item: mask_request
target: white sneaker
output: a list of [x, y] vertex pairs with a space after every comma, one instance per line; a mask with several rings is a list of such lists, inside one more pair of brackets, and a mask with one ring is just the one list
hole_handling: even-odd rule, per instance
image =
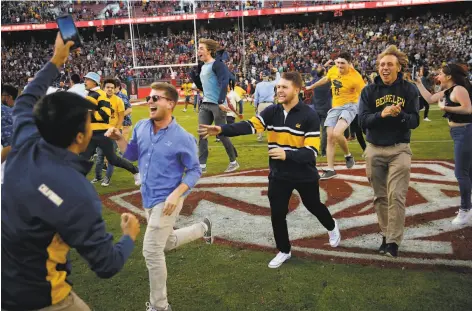
[[234, 162], [236, 163], [229, 163], [228, 167], [227, 168], [224, 172], [226, 173], [235, 171], [240, 167], [238, 163], [239, 162]]
[[423, 120], [428, 122], [432, 121], [428, 118], [424, 118]]
[[331, 231], [328, 231], [329, 237], [329, 242], [332, 247], [337, 247], [339, 244], [341, 239], [341, 235], [336, 219], [334, 219], [335, 224], [335, 228]]
[[135, 175], [134, 173], [134, 178], [135, 184], [136, 186], [140, 186], [141, 184], [141, 182], [140, 173], [136, 173]]
[[456, 217], [452, 220], [452, 224], [455, 225], [465, 225], [472, 217], [472, 209], [468, 211], [466, 211], [459, 209], [459, 211]]
[[281, 266], [285, 261], [291, 258], [291, 252], [288, 253], [288, 254], [281, 252], [279, 252], [274, 259], [271, 260], [268, 266], [270, 268], [277, 268]]

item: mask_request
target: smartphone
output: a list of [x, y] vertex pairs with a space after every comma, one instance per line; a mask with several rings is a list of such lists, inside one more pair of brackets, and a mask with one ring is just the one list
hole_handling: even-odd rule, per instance
[[412, 80], [415, 81], [416, 81], [417, 75], [417, 70], [416, 65], [413, 65], [412, 72]]
[[57, 18], [56, 21], [57, 24], [61, 34], [61, 36], [64, 42], [65, 43], [69, 41], [73, 41], [75, 43], [74, 44], [71, 49], [72, 50], [82, 47], [82, 41], [77, 28], [71, 15], [65, 15]]

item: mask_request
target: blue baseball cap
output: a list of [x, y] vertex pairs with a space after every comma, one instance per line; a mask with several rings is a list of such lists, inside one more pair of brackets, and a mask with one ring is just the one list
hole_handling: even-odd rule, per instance
[[84, 78], [88, 78], [88, 79], [92, 80], [98, 84], [96, 85], [100, 85], [100, 75], [96, 74], [98, 73], [93, 72], [89, 72]]

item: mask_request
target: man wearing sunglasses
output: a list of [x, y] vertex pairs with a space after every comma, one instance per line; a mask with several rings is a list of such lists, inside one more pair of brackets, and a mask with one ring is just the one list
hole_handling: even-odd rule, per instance
[[173, 227], [182, 208], [185, 196], [194, 187], [201, 175], [201, 171], [197, 151], [196, 139], [178, 124], [172, 114], [178, 100], [178, 93], [173, 85], [166, 83], [152, 83], [151, 88], [151, 93], [146, 99], [149, 106], [150, 118], [141, 120], [136, 124], [129, 143], [124, 138], [120, 131], [116, 128], [109, 129], [105, 135], [115, 140], [124, 157], [131, 161], [138, 161], [139, 168], [142, 178], [141, 193], [148, 223], [143, 243], [143, 253], [149, 273], [150, 289], [150, 302], [146, 305], [149, 311], [172, 310], [168, 304], [166, 287], [167, 273], [164, 252], [174, 249], [181, 245], [203, 237], [208, 244], [212, 244], [212, 224], [208, 218], [191, 226], [174, 230]]

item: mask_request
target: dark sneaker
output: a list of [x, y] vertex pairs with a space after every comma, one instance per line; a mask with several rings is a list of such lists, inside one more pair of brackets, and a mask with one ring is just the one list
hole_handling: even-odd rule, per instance
[[385, 253], [387, 256], [392, 257], [394, 258], [398, 256], [398, 245], [395, 243], [388, 243], [386, 247]]
[[352, 155], [350, 156], [346, 156], [345, 159], [346, 163], [346, 167], [349, 169], [353, 167], [355, 164], [356, 163], [353, 156]]
[[101, 186], [107, 187], [109, 186], [111, 181], [110, 178], [106, 177], [103, 179], [103, 183], [102, 181]]
[[103, 178], [95, 178], [91, 180], [91, 183], [94, 184], [98, 182], [102, 182], [103, 180]]
[[382, 237], [382, 243], [380, 247], [379, 248], [379, 253], [381, 254], [385, 254], [387, 245], [386, 242], [386, 238], [384, 237]]
[[207, 172], [207, 167], [201, 167], [202, 174], [203, 174]]
[[333, 178], [337, 175], [335, 171], [333, 170], [325, 170], [321, 176], [320, 177], [321, 180], [325, 180]]
[[207, 244], [212, 244], [214, 239], [212, 232], [212, 224], [210, 219], [206, 217], [205, 217], [203, 221], [207, 227], [207, 229], [204, 233], [204, 239]]

